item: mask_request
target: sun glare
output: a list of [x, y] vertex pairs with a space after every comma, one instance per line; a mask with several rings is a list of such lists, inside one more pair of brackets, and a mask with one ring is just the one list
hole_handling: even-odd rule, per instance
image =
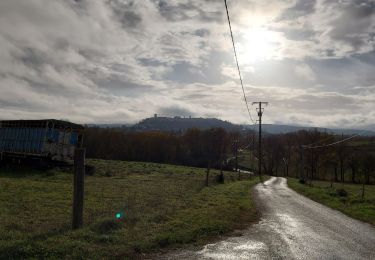
[[243, 34], [243, 39], [240, 43], [240, 53], [243, 58], [243, 62], [248, 63], [252, 63], [258, 61], [269, 59], [276, 56], [279, 43], [280, 43], [280, 38], [277, 32], [270, 31], [262, 29], [250, 29]]

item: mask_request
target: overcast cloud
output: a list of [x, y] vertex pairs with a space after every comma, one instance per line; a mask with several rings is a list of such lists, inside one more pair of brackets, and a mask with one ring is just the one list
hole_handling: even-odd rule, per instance
[[[149, 0], [139, 1], [117, 0], [1, 0], [0, 5], [0, 109], [1, 119], [59, 118], [81, 123], [123, 123], [136, 122], [155, 113], [168, 116], [216, 117], [238, 123], [249, 123], [236, 70], [223, 1], [205, 0]], [[264, 121], [268, 123], [304, 124], [328, 127], [366, 127], [375, 123], [375, 0], [269, 0], [228, 1], [248, 101], [270, 101], [270, 106], [265, 110]], [[263, 43], [258, 38], [265, 38]]]

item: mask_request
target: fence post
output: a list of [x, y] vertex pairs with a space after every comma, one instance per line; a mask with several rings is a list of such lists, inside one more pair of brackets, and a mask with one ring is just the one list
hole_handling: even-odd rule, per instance
[[74, 181], [73, 204], [73, 215], [72, 228], [75, 229], [82, 227], [83, 223], [83, 212], [84, 190], [84, 186], [85, 164], [85, 148], [76, 148], [74, 156]]

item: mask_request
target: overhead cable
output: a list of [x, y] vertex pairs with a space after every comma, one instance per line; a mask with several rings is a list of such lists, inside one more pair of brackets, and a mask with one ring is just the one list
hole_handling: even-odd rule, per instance
[[255, 124], [255, 123], [251, 115], [249, 107], [246, 96], [245, 89], [244, 89], [242, 77], [239, 65], [236, 49], [233, 35], [232, 30], [228, 8], [226, 0], [224, 0], [226, 11], [230, 32], [233, 48], [235, 59], [239, 76], [240, 82], [241, 85], [244, 98], [249, 117], [252, 123]]
[[302, 145], [302, 148], [307, 149], [314, 149], [327, 147], [335, 145], [349, 140], [357, 136], [360, 136], [357, 134], [354, 135], [349, 137], [348, 138], [325, 145], [316, 146]]

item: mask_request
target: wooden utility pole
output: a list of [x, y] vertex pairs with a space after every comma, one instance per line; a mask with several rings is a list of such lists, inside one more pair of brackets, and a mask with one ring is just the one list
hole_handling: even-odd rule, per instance
[[235, 161], [235, 170], [237, 173], [238, 169], [238, 140], [236, 140], [234, 141], [234, 145]]
[[255, 167], [255, 153], [254, 155], [255, 149], [255, 129], [252, 136], [252, 147], [251, 156], [252, 154], [251, 162], [252, 162], [251, 164], [253, 170]]
[[262, 156], [261, 147], [262, 129], [262, 116], [264, 108], [262, 108], [262, 104], [268, 105], [268, 102], [264, 102], [261, 101], [257, 102], [253, 102], [252, 105], [257, 104], [260, 106], [257, 109], [259, 120], [259, 131], [258, 136], [259, 134], [258, 149], [258, 174], [261, 181], [262, 181], [261, 174], [261, 170]]
[[300, 175], [299, 173], [300, 177], [299, 175], [300, 180], [304, 180], [303, 181], [305, 180], [304, 173], [304, 162], [303, 151], [303, 147], [304, 146], [300, 145]]
[[74, 156], [74, 181], [73, 204], [73, 211], [72, 228], [75, 229], [81, 228], [83, 225], [83, 213], [84, 191], [84, 186], [85, 164], [85, 148], [76, 148]]

